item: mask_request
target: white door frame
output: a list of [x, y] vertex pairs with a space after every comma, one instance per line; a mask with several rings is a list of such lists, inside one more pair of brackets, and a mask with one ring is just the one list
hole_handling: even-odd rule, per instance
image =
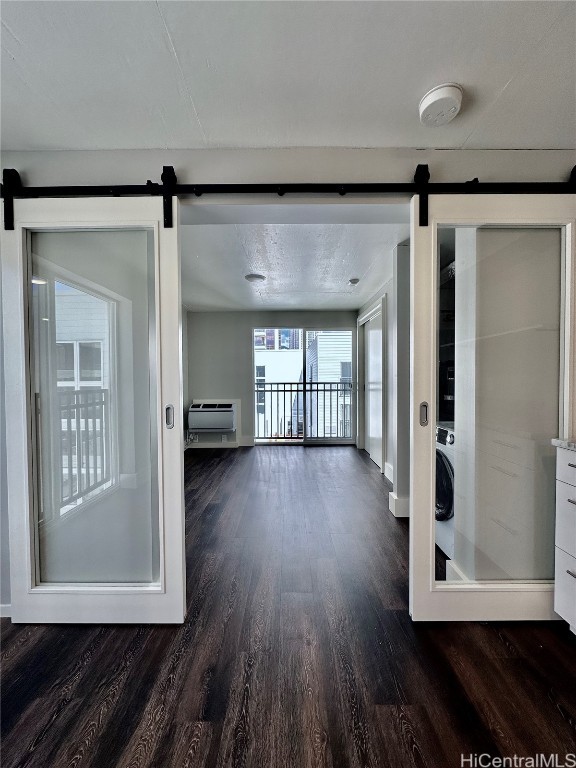
[[387, 320], [387, 294], [385, 293], [357, 320], [358, 336], [358, 350], [362, 349], [362, 360], [363, 364], [362, 379], [363, 386], [362, 397], [362, 406], [363, 423], [358, 422], [358, 430], [362, 429], [362, 448], [368, 452], [369, 443], [366, 428], [366, 420], [368, 413], [366, 406], [370, 401], [370, 397], [366, 395], [369, 382], [366, 376], [366, 371], [370, 361], [366, 358], [365, 351], [367, 324], [376, 317], [381, 316], [382, 324], [382, 408], [382, 444], [381, 448], [382, 460], [381, 473], [385, 475], [388, 456], [387, 451], [387, 386], [388, 362], [387, 337], [388, 333]]
[[[182, 623], [185, 611], [184, 506], [183, 493], [183, 431], [180, 427], [182, 410], [181, 311], [180, 288], [179, 201], [173, 200], [173, 228], [163, 228], [163, 198], [147, 198], [19, 199], [14, 201], [15, 228], [11, 231], [2, 230], [2, 297], [4, 336], [10, 342], [4, 346], [8, 492], [10, 544], [12, 621], [29, 623], [87, 622], [92, 623]], [[28, 241], [30, 231], [32, 230], [149, 228], [154, 233], [158, 379], [157, 423], [160, 542], [160, 583], [149, 585], [77, 584], [37, 585], [35, 573], [34, 519], [32, 457], [32, 417], [28, 341]], [[167, 404], [174, 405], [175, 429], [167, 429], [163, 416]]]
[[[444, 584], [435, 582], [434, 561], [435, 447], [436, 404], [436, 324], [437, 280], [436, 269], [437, 227], [441, 225], [564, 226], [565, 237], [564, 352], [563, 388], [564, 392], [564, 410], [560, 437], [574, 437], [576, 433], [576, 241], [576, 195], [471, 195], [434, 195], [429, 197], [429, 227], [419, 227], [419, 198], [413, 198], [411, 206], [411, 397], [410, 566], [409, 610], [413, 620], [523, 620], [556, 618], [553, 608], [553, 582], [506, 582]], [[428, 425], [419, 426], [419, 409], [422, 402], [428, 403]]]

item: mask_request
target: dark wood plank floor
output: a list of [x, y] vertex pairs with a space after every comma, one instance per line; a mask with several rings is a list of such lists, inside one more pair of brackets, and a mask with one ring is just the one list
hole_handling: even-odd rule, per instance
[[576, 730], [576, 642], [565, 624], [412, 624], [408, 615], [408, 527], [387, 512], [388, 485], [367, 455], [350, 448], [275, 447], [186, 452], [187, 555], [188, 614], [184, 626], [24, 626], [2, 621], [3, 768], [244, 766], [265, 768], [459, 766], [461, 753], [486, 753], [504, 756], [575, 752]]

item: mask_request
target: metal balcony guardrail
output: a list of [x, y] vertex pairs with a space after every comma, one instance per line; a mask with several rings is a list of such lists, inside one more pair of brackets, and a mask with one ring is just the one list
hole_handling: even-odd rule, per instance
[[75, 390], [61, 388], [58, 392], [60, 422], [61, 426], [61, 508], [71, 504], [109, 482], [111, 478], [111, 456], [109, 391], [105, 389], [88, 388]]
[[263, 383], [259, 382], [255, 384], [255, 440], [264, 440], [301, 441], [305, 439], [332, 440], [347, 440], [352, 438], [352, 409], [353, 387], [352, 382], [341, 381], [337, 382], [287, 382]]

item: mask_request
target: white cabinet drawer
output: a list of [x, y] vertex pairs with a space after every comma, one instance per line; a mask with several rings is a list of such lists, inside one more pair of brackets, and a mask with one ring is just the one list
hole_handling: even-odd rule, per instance
[[576, 557], [576, 487], [557, 481], [556, 486], [556, 524], [555, 545], [574, 557]]
[[559, 448], [557, 450], [557, 459], [556, 478], [571, 485], [576, 486], [576, 451]]
[[559, 548], [556, 548], [555, 579], [554, 602], [554, 610], [573, 627], [576, 627], [576, 558], [569, 555]]

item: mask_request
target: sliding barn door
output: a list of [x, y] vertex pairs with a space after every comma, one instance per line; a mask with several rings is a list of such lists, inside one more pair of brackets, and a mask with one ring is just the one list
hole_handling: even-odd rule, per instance
[[174, 229], [163, 228], [162, 198], [15, 200], [15, 231], [3, 233], [3, 291], [8, 457], [12, 619], [16, 622], [112, 622], [163, 623], [183, 621], [185, 600], [180, 277], [178, 238], [178, 202], [174, 201]]
[[555, 452], [551, 439], [574, 436], [576, 427], [574, 395], [575, 325], [575, 241], [576, 197], [567, 195], [491, 195], [435, 196], [430, 197], [429, 226], [418, 226], [418, 198], [412, 203], [411, 271], [411, 443], [410, 610], [414, 620], [520, 620], [553, 618], [555, 498]]

